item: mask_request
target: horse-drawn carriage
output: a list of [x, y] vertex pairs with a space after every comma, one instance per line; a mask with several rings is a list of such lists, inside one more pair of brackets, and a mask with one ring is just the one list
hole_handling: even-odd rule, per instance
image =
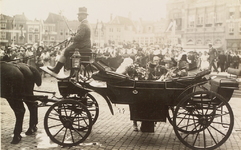
[[[188, 147], [194, 149], [213, 149], [218, 147], [224, 143], [228, 138], [232, 131], [234, 123], [234, 117], [233, 112], [228, 102], [232, 96], [234, 90], [238, 88], [238, 83], [235, 78], [211, 78], [207, 77], [211, 71], [208, 70], [202, 71], [191, 76], [174, 78], [163, 81], [138, 80], [132, 79], [125, 75], [116, 73], [109, 67], [101, 62], [94, 62], [95, 53], [81, 53], [81, 58], [77, 51], [71, 56], [72, 62], [72, 68], [68, 76], [54, 75], [58, 80], [58, 85], [59, 91], [62, 96], [61, 98], [50, 98], [41, 95], [39, 96], [35, 95], [35, 99], [41, 101], [43, 106], [50, 106], [45, 115], [44, 120], [44, 127], [48, 136], [54, 142], [60, 145], [69, 146], [77, 145], [85, 140], [91, 132], [91, 130], [99, 115], [99, 108], [97, 100], [90, 92], [96, 92], [102, 96], [106, 101], [112, 113], [113, 111], [111, 103], [118, 104], [127, 104], [130, 108], [130, 119], [134, 121], [149, 122], [166, 122], [167, 119], [172, 125], [176, 135], [181, 142]], [[42, 67], [42, 70], [47, 71], [46, 67]]]

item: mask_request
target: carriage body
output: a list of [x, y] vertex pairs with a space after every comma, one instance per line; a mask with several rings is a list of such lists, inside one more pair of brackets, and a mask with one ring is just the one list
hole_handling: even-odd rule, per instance
[[[111, 70], [111, 68], [101, 63], [90, 61], [92, 57], [87, 56], [90, 58], [81, 64], [86, 68], [91, 68], [98, 69], [97, 73], [88, 73], [88, 70], [84, 70], [84, 73], [79, 74], [80, 70], [78, 70], [73, 79], [71, 75], [67, 78], [61, 79], [58, 83], [60, 94], [68, 101], [60, 101], [53, 105], [48, 111], [45, 118], [45, 129], [48, 135], [55, 142], [62, 145], [76, 145], [85, 140], [90, 133], [92, 126], [98, 117], [99, 109], [97, 101], [89, 92], [97, 92], [106, 100], [112, 113], [113, 113], [111, 103], [116, 104], [125, 104], [129, 105], [130, 111], [130, 119], [135, 121], [150, 122], [166, 122], [166, 117], [173, 127], [176, 135], [183, 144], [192, 149], [215, 149], [224, 143], [230, 135], [233, 128], [234, 120], [233, 113], [228, 103], [235, 89], [238, 89], [239, 84], [235, 79], [225, 78], [208, 79], [204, 76], [211, 74], [209, 70], [202, 71], [193, 76], [176, 78], [164, 81], [144, 80], [134, 80], [125, 75], [119, 74]], [[56, 120], [60, 120], [64, 127], [77, 133], [77, 139], [80, 132], [87, 131], [81, 139], [76, 142], [71, 140], [66, 143], [52, 135], [59, 134], [53, 131], [51, 134], [47, 124], [50, 119], [51, 112], [56, 113], [56, 110], [63, 110], [73, 112], [78, 115], [82, 111], [87, 114], [84, 118], [88, 120], [88, 124], [84, 128], [81, 126], [74, 127], [74, 124], [70, 126], [68, 125], [77, 118], [68, 117], [64, 114], [56, 114]], [[101, 86], [95, 86], [91, 83], [97, 79], [102, 80], [105, 84]], [[172, 109], [173, 116], [171, 119], [169, 112]], [[212, 136], [220, 134], [217, 138]], [[220, 133], [219, 129], [225, 129]], [[205, 136], [200, 134], [202, 131]], [[83, 76], [88, 78], [82, 78]], [[197, 138], [199, 138], [197, 143]]]
[[[183, 83], [168, 81], [164, 82], [156, 81], [142, 81], [126, 80], [126, 81], [115, 83], [116, 82], [107, 83], [107, 88], [113, 93], [111, 98], [111, 102], [117, 104], [128, 104], [130, 107], [130, 116], [131, 120], [144, 121], [160, 121], [165, 122], [166, 120], [168, 108], [169, 105], [176, 105], [179, 101], [175, 99], [186, 89], [187, 86], [191, 84], [191, 81], [184, 81], [184, 85]], [[192, 88], [188, 89], [191, 93]]]

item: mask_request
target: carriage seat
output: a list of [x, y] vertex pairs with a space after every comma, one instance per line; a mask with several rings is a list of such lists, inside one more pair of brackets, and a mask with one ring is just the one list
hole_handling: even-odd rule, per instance
[[[85, 49], [80, 51], [81, 59], [81, 63], [84, 64], [94, 63], [96, 55], [97, 54], [90, 49]], [[71, 57], [74, 53], [74, 51], [70, 51], [69, 54]]]
[[[98, 76], [103, 79], [103, 80], [116, 79], [129, 79], [129, 77], [125, 75], [117, 73], [110, 67], [102, 61], [98, 61], [94, 63], [93, 63], [95, 67], [99, 70], [99, 73], [95, 75]], [[96, 78], [100, 79], [98, 77]], [[94, 76], [93, 78], [95, 78]]]

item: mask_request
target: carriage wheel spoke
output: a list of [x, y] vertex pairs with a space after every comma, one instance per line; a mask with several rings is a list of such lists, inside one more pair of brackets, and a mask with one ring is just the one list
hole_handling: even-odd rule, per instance
[[225, 136], [226, 135], [211, 125], [209, 126], [211, 127], [215, 130], [221, 134]]
[[[192, 129], [183, 139], [187, 138], [194, 130], [195, 132], [196, 127]], [[198, 124], [197, 128], [199, 126]]]
[[[198, 124], [196, 123], [191, 123], [193, 124], [188, 124], [181, 127], [177, 127], [181, 129], [183, 128], [186, 128], [187, 131], [187, 127]], [[195, 127], [196, 127], [196, 126], [195, 125]]]
[[79, 131], [74, 128], [72, 129], [77, 133], [83, 138], [83, 137], [79, 132]]
[[182, 118], [181, 119], [177, 125], [178, 126], [181, 124], [184, 119], [187, 119], [185, 118], [187, 115], [186, 113], [185, 116]]
[[55, 118], [49, 117], [49, 119], [56, 120], [57, 121], [61, 121], [59, 119]]
[[71, 130], [69, 128], [71, 136], [73, 143], [75, 143], [74, 140], [73, 134]]
[[64, 143], [64, 140], [67, 132], [67, 128], [64, 129], [66, 129], [62, 140], [62, 143]]
[[54, 126], [49, 126], [49, 128], [57, 127], [63, 125], [62, 122], [61, 124], [53, 125]]
[[230, 123], [217, 122], [213, 122], [211, 123], [223, 125], [228, 125], [229, 127]]
[[208, 127], [207, 129], [210, 135], [215, 143], [216, 145], [217, 143], [217, 142], [209, 129]]
[[[193, 145], [194, 146], [196, 142], [198, 136], [200, 132], [198, 132], [194, 140]], [[200, 131], [201, 127], [201, 125], [199, 128]]]
[[53, 136], [53, 137], [57, 136], [57, 135], [64, 127], [64, 126], [54, 135]]
[[204, 144], [204, 148], [206, 148], [206, 141], [205, 130], [203, 130], [203, 136]]

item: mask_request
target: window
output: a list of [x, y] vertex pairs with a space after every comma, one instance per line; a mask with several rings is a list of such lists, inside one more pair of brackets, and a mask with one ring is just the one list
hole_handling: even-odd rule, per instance
[[33, 39], [32, 35], [29, 35], [29, 41], [32, 41], [33, 40], [32, 37]]
[[109, 32], [113, 32], [113, 28], [109, 28]]
[[153, 43], [153, 37], [150, 38], [150, 43]]
[[39, 39], [39, 35], [35, 35], [35, 41], [38, 41]]
[[56, 40], [55, 39], [55, 37], [51, 36], [50, 39], [52, 41]]
[[241, 32], [241, 21], [239, 24], [239, 32]]
[[219, 39], [217, 39], [216, 41], [215, 39], [214, 45], [221, 45], [222, 43], [223, 42]]
[[120, 40], [120, 35], [119, 37], [118, 35], [116, 40], [119, 42]]
[[150, 25], [148, 28], [148, 32], [152, 32], [152, 27]]
[[193, 15], [191, 16], [189, 16], [188, 22], [189, 20], [188, 25], [188, 26], [192, 28], [193, 26], [194, 28], [195, 20], [195, 16]]
[[191, 39], [187, 41], [187, 45], [194, 45], [193, 39], [192, 41]]
[[121, 29], [119, 28], [117, 28], [117, 32], [121, 32]]
[[34, 31], [37, 32], [39, 32], [39, 28], [35, 27]]
[[28, 29], [29, 32], [34, 32], [34, 28], [31, 26], [29, 26]]
[[229, 34], [233, 34], [234, 32], [234, 23], [229, 23], [228, 28], [228, 30]]
[[216, 15], [216, 23], [222, 23], [223, 21], [223, 13], [222, 12], [218, 12]]
[[141, 37], [141, 43], [144, 43], [144, 37]]
[[202, 39], [201, 41], [200, 39], [196, 41], [197, 46], [198, 45], [202, 45]]
[[210, 39], [208, 39], [205, 41], [205, 45], [209, 45], [207, 44], [212, 43]]
[[0, 27], [1, 29], [5, 29], [6, 27], [6, 23], [2, 23], [4, 22], [0, 23]]
[[234, 12], [229, 12], [229, 19], [234, 19]]
[[206, 17], [206, 24], [212, 24], [213, 22], [214, 16], [214, 12], [211, 12], [207, 14]]
[[1, 40], [5, 40], [6, 38], [6, 32], [0, 32], [1, 36], [0, 37]]
[[113, 40], [113, 36], [111, 34], [109, 37], [110, 40]]
[[197, 21], [197, 25], [203, 25], [204, 17], [203, 15], [198, 15]]

